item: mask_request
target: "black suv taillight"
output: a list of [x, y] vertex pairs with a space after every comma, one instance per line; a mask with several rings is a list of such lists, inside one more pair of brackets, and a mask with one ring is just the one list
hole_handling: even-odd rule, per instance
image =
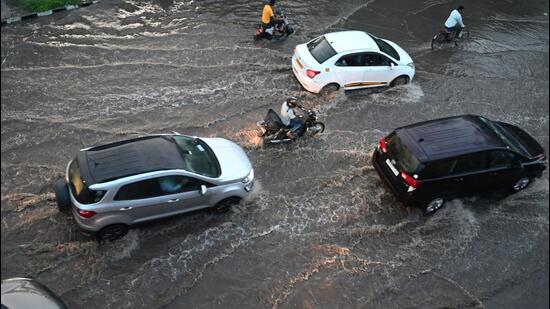
[[387, 151], [387, 142], [385, 138], [381, 138], [383, 139], [380, 139], [379, 144], [379, 148], [383, 153], [387, 153], [388, 149]]
[[401, 172], [400, 175], [406, 184], [416, 189], [420, 187], [422, 183], [421, 182], [421, 181], [415, 179], [411, 176], [408, 174], [404, 172]]

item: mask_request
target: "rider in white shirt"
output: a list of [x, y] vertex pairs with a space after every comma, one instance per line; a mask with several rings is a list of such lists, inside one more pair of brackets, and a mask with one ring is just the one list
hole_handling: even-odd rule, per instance
[[462, 30], [465, 26], [462, 19], [462, 15], [461, 15], [464, 9], [464, 5], [460, 5], [454, 10], [450, 13], [450, 15], [445, 23], [445, 27], [449, 32], [456, 31], [455, 34], [455, 38], [458, 38]]
[[297, 98], [292, 97], [283, 102], [281, 107], [280, 118], [283, 124], [291, 130], [287, 133], [288, 137], [293, 138], [297, 137], [298, 130], [303, 126], [303, 121], [297, 118], [296, 113], [294, 109], [300, 106], [297, 103]]

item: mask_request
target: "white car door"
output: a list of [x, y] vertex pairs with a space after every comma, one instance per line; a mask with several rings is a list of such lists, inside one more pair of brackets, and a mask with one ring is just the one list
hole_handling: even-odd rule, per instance
[[340, 84], [346, 89], [354, 89], [363, 87], [365, 66], [363, 60], [364, 59], [363, 54], [365, 53], [353, 53], [351, 54], [343, 55], [336, 61], [334, 67], [334, 71]]
[[[365, 69], [363, 78], [365, 87], [376, 87], [385, 86], [389, 85], [394, 78], [398, 76], [398, 72], [397, 65], [390, 59], [384, 55], [374, 52], [369, 52], [364, 54]], [[391, 66], [393, 62], [394, 66]]]

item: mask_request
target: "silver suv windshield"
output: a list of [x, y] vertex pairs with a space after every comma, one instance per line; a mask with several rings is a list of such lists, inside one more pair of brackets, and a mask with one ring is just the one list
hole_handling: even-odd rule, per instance
[[206, 143], [199, 139], [185, 136], [173, 136], [175, 142], [185, 162], [187, 169], [191, 172], [213, 178], [218, 177], [220, 174], [219, 164], [213, 152]]

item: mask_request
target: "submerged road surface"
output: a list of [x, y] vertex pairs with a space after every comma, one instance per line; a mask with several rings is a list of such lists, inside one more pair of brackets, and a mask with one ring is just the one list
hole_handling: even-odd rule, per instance
[[[106, 1], [84, 8], [1, 28], [1, 278], [32, 276], [48, 286], [73, 308], [547, 308], [549, 304], [548, 172], [520, 194], [452, 201], [432, 217], [424, 217], [418, 209], [404, 208], [382, 184], [369, 160], [378, 140], [397, 126], [438, 117], [469, 113], [516, 124], [534, 135], [548, 152], [549, 47], [548, 1], [467, 1], [464, 19], [472, 38], [459, 46], [433, 51], [428, 47], [432, 35], [438, 32], [456, 1], [387, 0], [383, 1], [280, 1], [279, 5], [297, 28], [295, 35], [281, 42], [251, 42], [262, 7], [261, 1], [236, 0], [216, 1]], [[80, 234], [73, 218], [57, 212], [52, 183], [63, 175], [66, 164], [80, 148], [152, 133], [173, 131], [200, 136], [217, 136], [232, 139], [244, 147], [254, 164], [258, 181], [252, 199], [222, 216], [201, 211], [137, 228], [119, 241], [99, 247], [94, 240]], [[322, 96], [305, 93], [292, 75], [290, 60], [293, 47], [322, 33], [347, 29], [366, 30], [399, 43], [414, 58], [418, 73], [412, 84], [382, 92], [359, 91]], [[288, 145], [261, 148], [254, 137], [255, 122], [290, 95], [301, 96], [305, 106], [315, 109], [328, 128], [324, 134]]]

